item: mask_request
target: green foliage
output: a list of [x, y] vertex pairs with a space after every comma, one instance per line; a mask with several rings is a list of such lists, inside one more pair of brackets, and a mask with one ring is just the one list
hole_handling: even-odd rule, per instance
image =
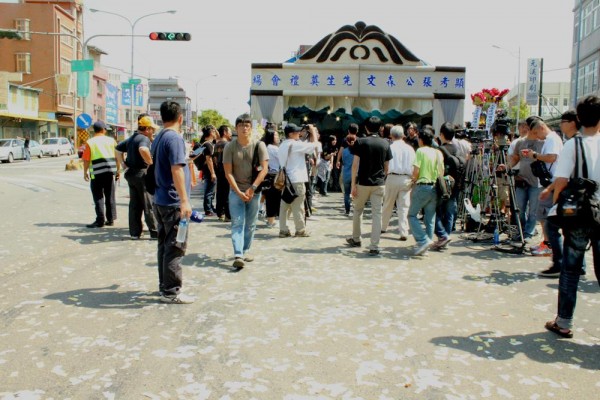
[[203, 127], [210, 124], [217, 128], [222, 125], [231, 125], [229, 121], [224, 117], [216, 110], [207, 109], [209, 110], [203, 110], [197, 120], [200, 127]]
[[6, 38], [7, 39], [12, 39], [21, 40], [22, 38], [22, 34], [11, 30], [0, 30], [0, 39]]

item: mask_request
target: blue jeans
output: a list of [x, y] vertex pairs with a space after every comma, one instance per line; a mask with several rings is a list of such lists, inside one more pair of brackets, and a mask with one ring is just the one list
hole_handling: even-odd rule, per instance
[[[523, 231], [524, 238], [530, 238], [534, 236], [536, 223], [537, 223], [537, 213], [539, 202], [539, 195], [541, 191], [541, 188], [528, 186], [526, 187], [516, 187], [515, 193], [517, 204], [519, 208], [519, 215]], [[527, 204], [530, 207], [527, 209]]]
[[[422, 245], [433, 239], [434, 226], [436, 215], [437, 197], [437, 193], [434, 185], [415, 185], [412, 190], [411, 195], [411, 202], [408, 213], [408, 222], [413, 236], [418, 245]], [[422, 208], [424, 211], [424, 218], [425, 230], [421, 225], [417, 217], [418, 213]]]
[[234, 257], [243, 257], [250, 249], [256, 227], [258, 215], [260, 194], [255, 194], [253, 198], [248, 202], [244, 202], [234, 191], [230, 191], [229, 196], [229, 205], [231, 217], [231, 235], [234, 253]]
[[203, 204], [204, 212], [207, 213], [211, 212], [214, 213], [215, 211], [213, 204], [213, 200], [215, 192], [216, 181], [212, 181], [210, 175], [204, 179], [204, 195]]
[[438, 238], [443, 239], [447, 238], [452, 232], [457, 212], [457, 199], [454, 195], [447, 200], [441, 202], [438, 206], [436, 212], [435, 234]]
[[543, 225], [544, 231], [546, 235], [548, 241], [552, 250], [552, 259], [553, 267], [561, 269], [562, 265], [563, 255], [563, 242], [561, 233], [559, 231], [560, 228], [556, 225], [552, 223], [547, 219], [545, 219]]
[[577, 297], [578, 282], [583, 271], [583, 264], [586, 248], [590, 240], [593, 254], [593, 259], [595, 274], [600, 283], [600, 240], [596, 234], [596, 237], [591, 237], [589, 229], [578, 229], [577, 230], [565, 231], [563, 268], [562, 268], [559, 280], [558, 310], [556, 322], [561, 328], [570, 329], [573, 327], [573, 318]]
[[344, 188], [344, 205], [346, 214], [350, 213], [351, 205], [351, 180], [347, 181], [343, 181]]

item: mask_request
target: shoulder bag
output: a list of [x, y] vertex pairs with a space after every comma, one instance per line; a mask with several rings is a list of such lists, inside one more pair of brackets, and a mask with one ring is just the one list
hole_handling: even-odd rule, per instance
[[539, 178], [540, 184], [544, 187], [548, 187], [552, 182], [552, 175], [546, 165], [546, 163], [540, 160], [536, 160], [530, 164], [531, 171], [533, 175]]
[[[435, 183], [435, 187], [438, 195], [438, 198], [442, 200], [447, 200], [451, 197], [452, 191], [454, 184], [454, 179], [449, 175], [444, 175], [445, 169], [443, 161], [443, 156], [442, 151], [436, 150], [436, 163], [438, 171], [438, 176]], [[442, 157], [442, 161], [440, 161], [440, 157]]]
[[[587, 163], [581, 137], [575, 137], [575, 172], [574, 177], [570, 179], [565, 189], [559, 195], [556, 205], [556, 213], [550, 213], [548, 217], [551, 222], [566, 230], [579, 229], [579, 228], [596, 230], [600, 229], [600, 206], [599, 201], [595, 198], [595, 194], [598, 188], [598, 183], [592, 179], [588, 179], [587, 167]], [[579, 165], [579, 155], [581, 152], [582, 165]]]
[[287, 175], [286, 171], [285, 166], [286, 165], [291, 153], [292, 144], [291, 142], [288, 148], [288, 152], [285, 165], [281, 167], [274, 179], [273, 186], [278, 190], [283, 190], [286, 184], [286, 177]]

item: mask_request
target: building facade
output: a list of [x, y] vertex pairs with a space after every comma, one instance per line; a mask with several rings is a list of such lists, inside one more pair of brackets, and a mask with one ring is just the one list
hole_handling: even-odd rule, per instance
[[[22, 85], [41, 90], [39, 100], [39, 118], [57, 121], [57, 132], [59, 136], [69, 137], [73, 135], [75, 109], [73, 91], [75, 86], [71, 73], [71, 60], [81, 59], [82, 54], [81, 41], [83, 36], [82, 15], [82, 0], [64, 0], [60, 1], [44, 0], [24, 0], [19, 3], [0, 3], [0, 29], [14, 29], [31, 32], [45, 32], [64, 35], [44, 35], [32, 33], [24, 33], [22, 40], [2, 40], [2, 55], [0, 59], [0, 71], [23, 73]], [[81, 110], [82, 102], [77, 103], [77, 110]]]
[[148, 84], [149, 89], [148, 96], [148, 110], [150, 114], [157, 122], [162, 127], [162, 122], [160, 118], [160, 105], [166, 100], [174, 101], [180, 104], [183, 110], [184, 119], [182, 129], [186, 135], [191, 135], [192, 127], [192, 113], [191, 100], [187, 95], [184, 89], [180, 87], [177, 79], [171, 78], [166, 79], [149, 79]]
[[573, 106], [581, 99], [589, 95], [593, 95], [600, 96], [599, 75], [600, 77], [600, 0], [575, 0], [574, 8], [573, 12], [574, 16], [574, 23], [573, 44], [571, 68], [571, 90], [573, 94]]
[[[571, 96], [571, 82], [542, 82], [542, 96], [541, 117], [544, 119], [550, 119], [560, 117], [561, 114], [572, 107]], [[519, 88], [522, 101], [525, 102], [525, 95], [527, 88], [527, 83], [521, 83], [520, 88], [514, 87], [509, 93], [506, 98], [511, 108], [517, 105], [517, 101]], [[529, 111], [528, 115], [538, 115], [539, 111], [539, 103], [535, 105], [528, 105]]]

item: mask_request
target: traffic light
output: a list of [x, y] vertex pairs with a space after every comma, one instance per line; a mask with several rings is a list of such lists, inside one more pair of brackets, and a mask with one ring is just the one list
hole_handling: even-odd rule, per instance
[[151, 40], [170, 41], [191, 41], [191, 33], [171, 32], [153, 32], [148, 35]]
[[0, 30], [0, 39], [5, 39], [3, 38], [9, 39], [13, 39], [20, 40], [23, 38], [22, 34], [16, 31], [10, 30]]

